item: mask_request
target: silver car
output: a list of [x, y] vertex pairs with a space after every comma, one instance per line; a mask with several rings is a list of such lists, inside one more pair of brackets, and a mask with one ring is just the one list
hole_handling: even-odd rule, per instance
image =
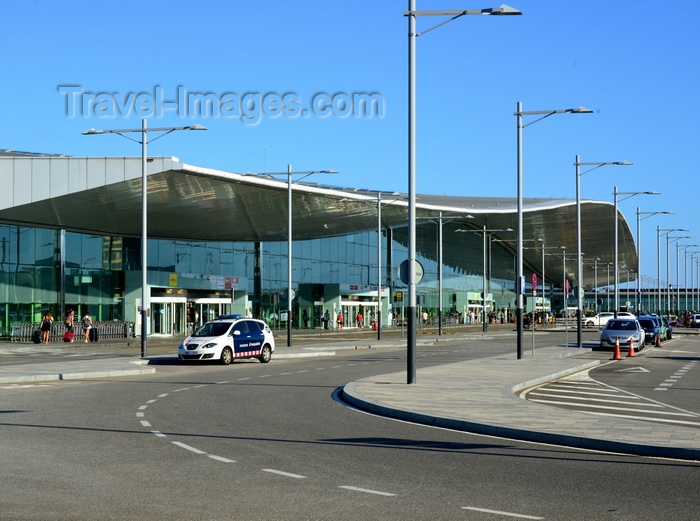
[[632, 346], [635, 350], [640, 350], [644, 348], [645, 344], [645, 332], [639, 322], [634, 318], [620, 318], [609, 320], [601, 332], [600, 341], [600, 348], [614, 348], [618, 339], [620, 347], [628, 347]]

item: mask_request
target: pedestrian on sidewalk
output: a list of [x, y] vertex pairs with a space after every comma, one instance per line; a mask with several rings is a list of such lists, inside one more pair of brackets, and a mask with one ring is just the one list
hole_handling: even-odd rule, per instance
[[53, 321], [52, 315], [50, 311], [47, 311], [42, 320], [41, 326], [42, 336], [42, 343], [48, 344], [50, 336], [51, 329]]
[[356, 316], [357, 330], [360, 331], [362, 330], [363, 326], [363, 318], [364, 318], [361, 312], [358, 312]]
[[64, 323], [66, 327], [66, 333], [69, 333], [68, 337], [70, 340], [70, 342], [74, 342], [74, 338], [75, 316], [75, 311], [71, 308], [69, 308], [69, 311], [65, 318]]
[[86, 310], [82, 319], [81, 324], [84, 336], [85, 343], [89, 342], [89, 334], [91, 329], [93, 325], [93, 322], [90, 316], [88, 311]]

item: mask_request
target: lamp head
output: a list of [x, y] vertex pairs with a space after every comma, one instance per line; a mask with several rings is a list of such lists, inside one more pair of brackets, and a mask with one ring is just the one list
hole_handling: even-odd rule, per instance
[[522, 15], [523, 13], [516, 9], [505, 4], [502, 4], [499, 8], [494, 8], [487, 14], [494, 15]]

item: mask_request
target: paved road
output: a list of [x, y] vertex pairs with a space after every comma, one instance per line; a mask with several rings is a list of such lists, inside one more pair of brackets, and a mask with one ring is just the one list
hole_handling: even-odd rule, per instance
[[[347, 382], [367, 378], [385, 381], [385, 376], [405, 370], [404, 348], [387, 346], [381, 348], [339, 349], [333, 357], [278, 358], [268, 365], [249, 360], [226, 368], [215, 365], [159, 365], [156, 374], [88, 381], [36, 382], [31, 386], [0, 390], [2, 444], [13, 448], [0, 454], [0, 465], [11, 478], [0, 493], [4, 519], [358, 519], [505, 519], [511, 516], [552, 519], [692, 519], [697, 509], [691, 500], [698, 465], [608, 454], [596, 454], [396, 422], [352, 410], [333, 399]], [[512, 355], [512, 334], [422, 343], [419, 349], [419, 385], [425, 371]]]

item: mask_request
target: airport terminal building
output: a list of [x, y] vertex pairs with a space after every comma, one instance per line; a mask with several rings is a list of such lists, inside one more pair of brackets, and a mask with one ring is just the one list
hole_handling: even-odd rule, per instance
[[[333, 328], [340, 313], [346, 326], [353, 326], [357, 312], [361, 310], [367, 325], [380, 312], [383, 327], [400, 324], [408, 302], [407, 289], [397, 271], [408, 251], [406, 194], [301, 182], [288, 183], [288, 178], [225, 172], [184, 163], [175, 157], [152, 157], [147, 159], [147, 256], [148, 332], [153, 335], [183, 335], [193, 324], [233, 312], [265, 319], [274, 327], [284, 327], [287, 318], [289, 194], [291, 190], [293, 327], [321, 327], [321, 316], [328, 312]], [[142, 165], [140, 157], [73, 157], [5, 151], [0, 151], [0, 260], [0, 336], [9, 337], [17, 323], [38, 322], [46, 311], [61, 318], [69, 307], [80, 313], [87, 309], [95, 321], [130, 321], [139, 333], [142, 286]], [[416, 253], [424, 274], [417, 286], [418, 304], [432, 319], [438, 315], [463, 322], [485, 309], [507, 318], [515, 312], [515, 274], [517, 211], [516, 198], [420, 195], [417, 199]], [[523, 261], [528, 288], [525, 308], [556, 312], [575, 305], [573, 297], [566, 303], [563, 288], [580, 286], [576, 278], [576, 202], [572, 199], [525, 199], [523, 207]], [[636, 271], [637, 255], [631, 231], [623, 215], [609, 202], [585, 200], [581, 205], [584, 262], [583, 285], [590, 288], [603, 268], [614, 261], [614, 218], [619, 222], [619, 269]], [[530, 284], [534, 273], [539, 281], [535, 295]], [[585, 259], [598, 259], [596, 267]]]

